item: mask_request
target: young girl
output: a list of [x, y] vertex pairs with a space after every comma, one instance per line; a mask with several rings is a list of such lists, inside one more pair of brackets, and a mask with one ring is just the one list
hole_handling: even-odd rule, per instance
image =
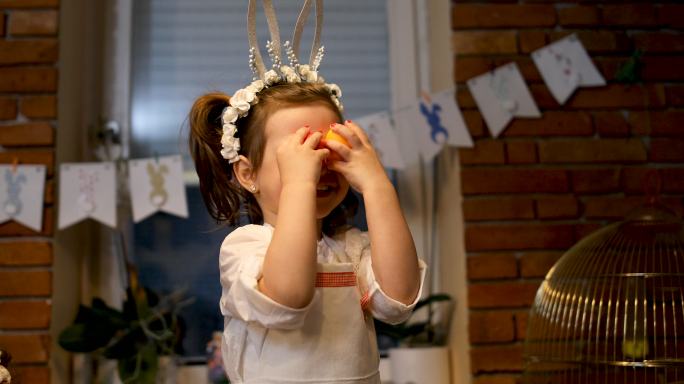
[[[220, 250], [220, 272], [222, 288], [220, 307], [224, 320], [222, 352], [226, 370], [232, 383], [379, 383], [379, 360], [372, 317], [391, 323], [402, 322], [408, 317], [420, 295], [425, 267], [419, 260], [395, 191], [367, 136], [358, 125], [342, 118], [339, 86], [326, 83], [316, 72], [323, 54], [316, 37], [309, 64], [299, 64], [296, 55], [302, 18], [296, 22], [294, 45], [285, 44], [290, 65], [283, 65], [280, 60], [280, 43], [271, 2], [263, 1], [273, 40], [267, 46], [274, 68], [267, 71], [256, 48], [254, 27], [255, 1], [250, 1], [248, 16], [250, 43], [250, 63], [256, 80], [230, 97], [220, 93], [208, 94], [197, 99], [190, 113], [190, 148], [200, 180], [200, 189], [210, 214], [218, 221], [233, 225], [250, 223], [236, 229], [225, 238]], [[353, 215], [357, 204], [349, 187], [361, 194], [366, 208], [367, 234], [343, 224]], [[330, 129], [347, 142], [321, 139]], [[317, 0], [317, 17], [320, 22], [322, 10]], [[301, 14], [308, 14], [309, 0]]]

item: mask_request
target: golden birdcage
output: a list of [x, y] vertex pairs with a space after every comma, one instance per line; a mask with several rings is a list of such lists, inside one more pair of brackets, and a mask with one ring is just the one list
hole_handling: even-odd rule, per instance
[[684, 384], [684, 225], [678, 217], [660, 205], [652, 204], [643, 207], [621, 222], [610, 225], [593, 233], [568, 250], [550, 270], [538, 291], [529, 316], [524, 352], [525, 366], [523, 382], [528, 384], [553, 383], [680, 383]]

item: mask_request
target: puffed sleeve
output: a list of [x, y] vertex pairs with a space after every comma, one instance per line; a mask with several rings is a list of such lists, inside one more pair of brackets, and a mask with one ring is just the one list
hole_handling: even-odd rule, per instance
[[350, 229], [345, 236], [345, 247], [347, 254], [353, 259], [358, 257], [359, 263], [358, 272], [362, 289], [366, 294], [369, 301], [369, 308], [373, 316], [379, 320], [391, 324], [397, 324], [407, 320], [422, 295], [423, 285], [427, 266], [422, 260], [418, 260], [420, 271], [420, 288], [415, 300], [411, 304], [407, 305], [393, 299], [384, 292], [376, 280], [372, 267], [370, 244], [367, 232], [362, 232], [357, 229]]
[[264, 258], [272, 237], [273, 231], [271, 227], [256, 225], [248, 225], [236, 229], [227, 236], [221, 246], [219, 262], [220, 266], [220, 279], [222, 287], [222, 294], [220, 302], [220, 308], [223, 315], [237, 318], [246, 322], [255, 322], [267, 328], [288, 329], [295, 329], [301, 327], [310, 307], [317, 298], [316, 294], [310, 304], [303, 308], [291, 308], [278, 303], [262, 293], [258, 290], [257, 283], [261, 277]]

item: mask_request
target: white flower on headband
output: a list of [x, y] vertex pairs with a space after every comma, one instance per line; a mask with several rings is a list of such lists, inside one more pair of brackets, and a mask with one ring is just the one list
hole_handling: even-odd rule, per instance
[[238, 110], [235, 108], [225, 108], [222, 114], [222, 124], [223, 122], [224, 131], [225, 133], [225, 128], [228, 122], [229, 123], [235, 123], [237, 119], [239, 116]]
[[313, 71], [308, 64], [303, 64], [305, 65], [299, 65], [299, 73], [303, 79], [307, 82], [313, 83], [318, 82], [319, 78], [317, 71]]
[[301, 78], [300, 77], [291, 66], [283, 65], [280, 68], [280, 70], [283, 75], [284, 80], [288, 83], [297, 83], [301, 82]]
[[336, 98], [340, 98], [342, 94], [340, 87], [336, 84], [332, 83], [330, 84], [325, 84], [326, 89], [327, 88], [331, 95], [335, 97]]
[[[234, 122], [238, 117], [241, 117], [238, 109], [234, 107], [230, 106], [225, 108], [222, 114], [222, 133], [221, 140], [222, 148], [221, 153], [223, 157], [229, 161], [229, 163], [233, 163], [239, 160], [240, 140], [234, 136], [237, 132], [237, 128]], [[232, 122], [229, 120], [235, 118]]]
[[263, 81], [266, 87], [272, 85], [277, 82], [280, 81], [280, 77], [278, 73], [276, 71], [272, 69], [264, 73]]

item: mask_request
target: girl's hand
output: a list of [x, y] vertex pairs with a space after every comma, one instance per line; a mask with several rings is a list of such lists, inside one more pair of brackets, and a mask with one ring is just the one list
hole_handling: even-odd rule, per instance
[[326, 141], [326, 146], [336, 153], [342, 159], [336, 162], [328, 157], [328, 168], [343, 175], [348, 181], [353, 188], [362, 194], [370, 188], [374, 188], [378, 186], [386, 187], [390, 182], [376, 152], [366, 134], [359, 126], [347, 119], [344, 125], [340, 124], [331, 125], [331, 129], [346, 139], [350, 145], [349, 147], [342, 143], [331, 140]]
[[316, 149], [322, 136], [321, 132], [310, 132], [310, 127], [306, 126], [299, 129], [293, 134], [284, 139], [278, 147], [276, 151], [276, 156], [282, 185], [293, 183], [310, 183], [317, 184], [320, 176], [322, 162], [327, 158], [330, 152], [328, 148]]

